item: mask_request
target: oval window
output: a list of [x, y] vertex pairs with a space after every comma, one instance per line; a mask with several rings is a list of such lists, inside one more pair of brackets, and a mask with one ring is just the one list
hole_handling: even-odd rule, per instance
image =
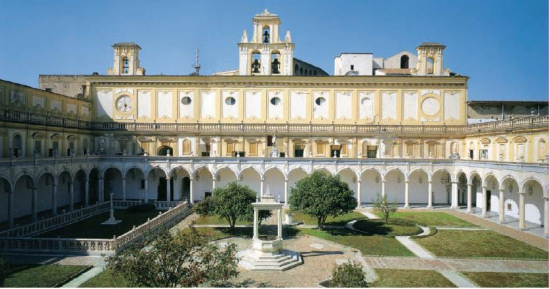
[[192, 101], [190, 97], [184, 97], [181, 99], [181, 103], [184, 105], [189, 105]]
[[231, 97], [227, 97], [229, 98], [226, 98], [225, 103], [228, 105], [234, 105], [236, 102], [235, 98]]
[[281, 99], [278, 97], [272, 97], [270, 101], [272, 105], [276, 106], [280, 104], [279, 103], [281, 102]]
[[320, 106], [324, 104], [326, 101], [326, 99], [322, 97], [318, 97], [315, 101], [316, 104]]

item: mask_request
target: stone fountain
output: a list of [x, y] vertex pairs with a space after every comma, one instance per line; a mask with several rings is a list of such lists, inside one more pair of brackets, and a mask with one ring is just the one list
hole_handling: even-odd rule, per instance
[[[302, 264], [303, 262], [301, 255], [296, 252], [284, 249], [283, 248], [282, 223], [282, 204], [276, 201], [269, 191], [269, 183], [266, 194], [262, 197], [260, 202], [253, 203], [254, 212], [253, 239], [252, 248], [238, 253], [237, 255], [240, 259], [239, 265], [249, 270], [266, 271], [281, 271], [289, 269]], [[258, 235], [258, 218], [260, 210], [277, 210], [277, 235]]]

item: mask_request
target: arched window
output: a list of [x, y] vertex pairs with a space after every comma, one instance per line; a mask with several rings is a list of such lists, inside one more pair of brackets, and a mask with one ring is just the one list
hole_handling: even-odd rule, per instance
[[401, 58], [401, 63], [400, 68], [404, 69], [402, 68], [408, 69], [409, 67], [409, 57], [407, 55], [403, 55]]
[[272, 53], [272, 60], [271, 64], [272, 74], [280, 74], [280, 68], [281, 64], [279, 60], [280, 56], [281, 55], [277, 52], [273, 52], [275, 53]]
[[14, 157], [18, 157], [21, 156], [22, 152], [22, 140], [21, 135], [17, 134], [16, 133], [13, 137], [13, 153]]
[[300, 75], [303, 75], [303, 69], [304, 68], [300, 67]]
[[434, 62], [432, 58], [427, 58], [426, 70], [426, 74], [433, 75], [434, 73]]
[[129, 72], [129, 60], [126, 56], [124, 59], [123, 57], [123, 74], [128, 74]]
[[266, 26], [266, 27], [263, 28], [262, 37], [262, 42], [265, 43], [270, 43], [270, 28]]
[[294, 73], [296, 76], [299, 72], [299, 68], [297, 64], [296, 63]]
[[187, 155], [191, 154], [191, 142], [187, 139], [183, 141], [182, 146], [182, 154]]
[[260, 55], [259, 51], [254, 51], [253, 53], [252, 51], [251, 66], [251, 72], [254, 73], [260, 73], [261, 65], [260, 59], [261, 53]]

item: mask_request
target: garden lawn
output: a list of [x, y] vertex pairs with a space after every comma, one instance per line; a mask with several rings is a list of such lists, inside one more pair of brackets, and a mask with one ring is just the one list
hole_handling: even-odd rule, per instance
[[415, 239], [416, 242], [435, 255], [439, 257], [497, 257], [517, 259], [548, 259], [548, 252], [511, 238], [492, 231], [476, 231], [440, 230], [433, 236], [419, 239]]
[[310, 235], [357, 249], [364, 255], [389, 256], [416, 256], [394, 238], [389, 238], [381, 236], [370, 236], [347, 229], [327, 229], [323, 230], [315, 229], [300, 229], [300, 234]]
[[415, 235], [419, 234], [423, 232], [421, 228], [417, 226], [412, 222], [407, 220], [393, 218], [395, 219], [389, 219], [387, 224], [381, 220], [360, 220], [354, 223], [353, 227], [357, 230], [367, 233], [369, 235], [374, 235], [395, 236], [408, 236]]
[[39, 238], [54, 238], [58, 237], [63, 238], [91, 238], [110, 239], [114, 236], [119, 236], [131, 230], [133, 226], [138, 226], [146, 222], [148, 218], [152, 219], [157, 216], [158, 216], [160, 211], [154, 210], [143, 212], [136, 212], [130, 213], [125, 210], [115, 210], [114, 216], [118, 220], [123, 220], [119, 224], [113, 225], [101, 225], [101, 223], [109, 219], [109, 212], [102, 213], [75, 223], [37, 236]]
[[89, 266], [73, 266], [53, 264], [47, 265], [34, 265], [24, 266], [17, 268], [11, 273], [8, 276], [5, 281], [4, 286], [9, 287], [53, 287], [62, 283], [68, 282], [68, 281], [84, 272], [90, 268]]
[[[446, 227], [462, 228], [475, 227], [479, 227], [475, 225], [454, 216], [441, 212], [413, 212], [399, 211], [390, 215], [390, 220], [393, 218], [397, 218], [410, 220], [421, 226]], [[383, 215], [379, 213], [375, 213], [379, 216], [383, 219]]]
[[517, 273], [473, 272], [462, 272], [462, 274], [479, 285], [483, 287], [531, 287], [548, 288], [549, 284], [548, 279], [550, 274], [546, 273], [545, 274], [529, 273]]
[[[328, 217], [324, 225], [335, 226], [343, 226], [347, 223], [353, 220], [364, 219], [368, 219], [364, 215], [358, 212], [354, 211], [337, 217]], [[314, 218], [299, 212], [294, 212], [293, 218], [294, 222], [302, 222], [306, 225], [317, 225], [317, 220]]]
[[[195, 220], [195, 224], [200, 225], [229, 225], [229, 223], [226, 219], [220, 218], [217, 217], [219, 216], [201, 216]], [[252, 225], [252, 222], [237, 220], [236, 225]]]
[[94, 288], [101, 287], [128, 287], [124, 278], [120, 275], [113, 275], [111, 270], [107, 269], [90, 279], [78, 287], [90, 287]]
[[404, 287], [409, 288], [414, 287], [418, 288], [427, 287], [456, 287], [455, 285], [442, 275], [436, 271], [422, 270], [405, 270], [383, 269], [375, 269], [375, 270], [379, 277], [378, 281], [369, 284], [369, 287]]

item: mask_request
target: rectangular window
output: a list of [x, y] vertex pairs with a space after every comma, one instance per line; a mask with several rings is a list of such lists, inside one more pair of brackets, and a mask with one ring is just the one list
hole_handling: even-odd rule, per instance
[[378, 146], [367, 146], [367, 158], [376, 158], [377, 156], [377, 152]]
[[479, 153], [480, 157], [480, 159], [484, 160], [488, 159], [488, 150], [486, 149], [480, 149]]
[[227, 143], [226, 150], [226, 156], [234, 156], [234, 147], [235, 147], [234, 143]]
[[267, 146], [273, 146], [273, 137], [271, 136], [267, 136]]
[[35, 140], [34, 143], [34, 152], [37, 154], [41, 154], [42, 152], [42, 147], [41, 140]]
[[257, 156], [258, 154], [258, 143], [250, 143], [249, 146], [249, 155], [252, 156]]
[[182, 150], [182, 154], [187, 155], [191, 154], [191, 142], [188, 140], [184, 140], [182, 146], [183, 146]]
[[325, 144], [323, 143], [317, 143], [317, 155], [325, 155]]
[[301, 157], [299, 158], [303, 157], [304, 153], [304, 147], [306, 147], [302, 144], [295, 144], [294, 157]]
[[407, 156], [410, 157], [414, 157], [414, 144], [407, 144]]

